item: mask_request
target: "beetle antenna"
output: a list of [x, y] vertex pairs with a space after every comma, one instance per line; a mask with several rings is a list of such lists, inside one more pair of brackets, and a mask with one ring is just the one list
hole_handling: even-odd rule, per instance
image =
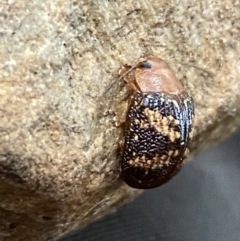
[[137, 67], [142, 65], [142, 62], [138, 63], [134, 65], [130, 68], [118, 78], [111, 84], [103, 94], [104, 95], [106, 95], [111, 88], [125, 76], [135, 68], [137, 68]]
[[207, 74], [212, 77], [215, 75], [211, 72], [197, 66], [191, 64], [176, 62], [177, 61], [173, 61], [172, 63], [176, 63], [182, 65], [184, 65], [195, 68]]

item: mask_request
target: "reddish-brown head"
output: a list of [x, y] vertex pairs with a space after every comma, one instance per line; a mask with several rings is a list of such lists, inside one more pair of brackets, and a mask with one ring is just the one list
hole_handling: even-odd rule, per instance
[[172, 95], [178, 95], [184, 92], [184, 90], [183, 86], [179, 80], [177, 78], [173, 72], [162, 59], [153, 56], [149, 56], [142, 60], [137, 66], [135, 70], [135, 78], [136, 84], [139, 89], [139, 91], [143, 92], [147, 92], [164, 93]]

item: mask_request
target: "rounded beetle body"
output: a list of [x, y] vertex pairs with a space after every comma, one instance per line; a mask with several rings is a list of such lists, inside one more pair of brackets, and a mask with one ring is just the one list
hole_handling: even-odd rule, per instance
[[185, 91], [180, 81], [176, 78], [174, 74], [160, 58], [149, 56], [130, 70], [124, 78], [135, 91], [131, 96], [129, 102], [125, 125], [125, 140], [121, 163], [122, 175], [125, 182], [133, 188], [146, 189], [157, 187], [169, 181], [180, 169], [188, 153], [188, 146], [190, 142], [190, 136], [194, 114], [194, 105], [193, 100]]

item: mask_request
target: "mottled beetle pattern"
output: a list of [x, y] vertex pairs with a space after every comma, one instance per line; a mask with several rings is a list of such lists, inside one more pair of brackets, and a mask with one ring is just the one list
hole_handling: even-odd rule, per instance
[[157, 187], [165, 183], [178, 173], [187, 155], [190, 139], [194, 114], [194, 104], [193, 100], [187, 93], [180, 82], [162, 59], [153, 56], [149, 56], [140, 61], [136, 66], [129, 68], [124, 76], [125, 80], [134, 91], [130, 98], [127, 111], [125, 125], [125, 141], [121, 161], [122, 176], [125, 182], [133, 188], [146, 189]]

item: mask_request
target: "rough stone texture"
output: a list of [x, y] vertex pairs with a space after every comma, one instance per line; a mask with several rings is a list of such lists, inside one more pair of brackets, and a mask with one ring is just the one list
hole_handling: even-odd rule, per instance
[[[183, 82], [190, 94], [194, 97], [196, 105], [195, 129], [192, 150], [195, 154], [221, 141], [240, 126], [240, 80], [240, 5], [239, 1], [190, 0], [168, 1], [163, 0], [115, 1], [109, 0], [83, 1], [59, 0], [53, 1], [41, 0], [1, 0], [0, 7], [0, 133], [0, 240], [6, 241], [35, 240], [44, 241], [85, 225], [135, 197], [140, 192], [126, 186], [119, 178], [119, 158], [118, 145], [123, 139], [123, 129], [114, 127], [114, 119], [118, 104], [126, 97], [127, 91], [122, 81], [112, 86], [106, 94], [105, 92], [118, 77], [118, 71], [122, 63], [134, 64], [143, 54], [153, 54], [165, 59]], [[203, 68], [207, 73], [195, 67]]]

